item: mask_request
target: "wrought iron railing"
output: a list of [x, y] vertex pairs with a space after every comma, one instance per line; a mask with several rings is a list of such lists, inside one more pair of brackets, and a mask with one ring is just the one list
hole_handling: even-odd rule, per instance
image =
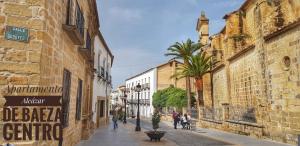
[[67, 7], [66, 24], [69, 25], [74, 25], [73, 21], [74, 23], [74, 13], [75, 15], [74, 11], [73, 0], [68, 0]]
[[78, 31], [82, 38], [84, 37], [84, 26], [85, 22], [83, 13], [82, 12], [78, 3], [77, 2], [75, 8], [74, 5], [74, 1], [72, 0], [68, 0], [67, 7], [67, 11], [66, 24], [69, 25], [75, 25], [77, 30], [78, 30]]
[[101, 67], [101, 73], [100, 71], [101, 77], [104, 77], [104, 71], [105, 73], [104, 68], [105, 67]]
[[202, 109], [203, 113], [202, 111], [202, 117], [207, 119], [211, 119], [221, 121], [223, 120], [223, 108], [218, 108], [214, 107], [216, 108], [206, 107]]
[[86, 42], [86, 49], [90, 50], [91, 52], [91, 38], [88, 32], [87, 31]]
[[78, 30], [81, 36], [84, 37], [84, 25], [85, 23], [84, 16], [78, 4], [77, 3], [76, 14], [77, 14], [76, 17], [76, 27]]
[[195, 108], [191, 108], [190, 112], [192, 120], [193, 119], [198, 119], [199, 115], [198, 114], [198, 110]]
[[229, 119], [231, 120], [238, 121], [242, 121], [247, 122], [256, 123], [257, 121], [255, 113], [255, 108], [253, 107], [234, 106], [230, 106], [229, 109]]
[[108, 81], [109, 80], [109, 76], [107, 70], [105, 74], [105, 79]]
[[146, 83], [145, 86], [146, 89], [150, 89], [150, 84], [148, 83]]

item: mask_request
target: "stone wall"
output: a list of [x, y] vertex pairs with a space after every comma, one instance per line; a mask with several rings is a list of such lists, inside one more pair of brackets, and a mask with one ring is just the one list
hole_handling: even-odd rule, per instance
[[[87, 106], [88, 109], [90, 105], [91, 91], [92, 70], [90, 60], [83, 55], [74, 44], [61, 26], [66, 23], [66, 12], [67, 0], [57, 1], [35, 0], [17, 0], [15, 1], [1, 1], [0, 6], [0, 88], [3, 92], [8, 85], [24, 85], [61, 86], [63, 78], [63, 70], [68, 69], [71, 73], [71, 87], [70, 98], [69, 121], [69, 126], [64, 129], [64, 146], [74, 146], [82, 137], [81, 131], [82, 129], [82, 122], [75, 119], [77, 88], [78, 79], [83, 80], [83, 99], [81, 100], [87, 102], [81, 105], [82, 107]], [[20, 27], [24, 27], [29, 29], [30, 38], [28, 43], [12, 41], [4, 39], [4, 30], [7, 25]], [[89, 17], [92, 13], [92, 9], [89, 4], [94, 1], [88, 1], [80, 0], [78, 2], [86, 18], [86, 29], [92, 22]], [[36, 142], [36, 145], [42, 146], [57, 145], [57, 142], [47, 141], [45, 142]], [[5, 101], [2, 97], [3, 93], [0, 96], [0, 110], [1, 110]], [[94, 31], [91, 27], [89, 31]], [[86, 114], [90, 114], [88, 110]], [[2, 110], [0, 114], [2, 117]]]
[[170, 85], [174, 85], [176, 87], [180, 88], [185, 89], [185, 78], [180, 79], [172, 78], [170, 77], [176, 73], [176, 67], [178, 67], [182, 64], [176, 61], [171, 61], [171, 62], [161, 65], [157, 67], [157, 90], [165, 89], [166, 88], [170, 87]]
[[[205, 107], [202, 117], [200, 117], [199, 126], [210, 128], [214, 128], [241, 134], [264, 138], [272, 139], [277, 141], [294, 144], [297, 144], [297, 136], [300, 132], [299, 128], [300, 94], [300, 68], [299, 70], [300, 58], [299, 44], [300, 17], [299, 12], [300, 2], [296, 0], [288, 0], [268, 5], [264, 0], [247, 0], [240, 9], [224, 16], [226, 23], [225, 28], [218, 34], [211, 36], [211, 47], [206, 50], [212, 53], [215, 60], [220, 61], [213, 69], [213, 98], [211, 98], [208, 91], [210, 87], [204, 87], [205, 105], [209, 105], [213, 101], [213, 107]], [[203, 86], [210, 86], [210, 79], [206, 79]], [[243, 36], [249, 35], [248, 38]]]
[[[15, 2], [9, 1], [3, 2], [3, 0], [0, 4], [1, 9], [0, 10], [0, 62], [0, 102], [0, 109], [1, 121], [2, 119], [2, 115], [3, 105], [5, 101], [3, 97], [7, 89], [7, 85], [39, 85], [40, 83], [41, 63], [40, 65], [41, 60], [40, 60], [42, 49], [42, 45], [44, 38], [37, 32], [41, 32], [45, 30], [44, 15], [42, 12], [44, 8], [44, 3], [40, 2], [36, 3], [32, 1], [20, 2]], [[5, 29], [6, 25], [20, 27], [25, 27], [29, 29], [30, 39], [28, 43], [19, 42], [7, 40], [4, 37]], [[2, 144], [4, 141], [2, 134], [2, 121], [1, 124], [1, 134], [0, 143]], [[29, 145], [34, 145], [33, 140]]]
[[290, 141], [296, 141], [297, 139], [296, 134], [300, 134], [300, 122], [299, 124], [300, 116], [300, 59], [300, 25], [297, 26], [279, 36], [275, 37], [270, 40], [266, 41], [266, 61], [268, 62], [267, 66], [268, 70], [267, 73], [269, 77], [268, 80], [268, 93], [271, 101], [270, 114], [270, 118], [268, 127], [269, 127], [271, 137], [278, 140], [280, 139], [285, 142]]

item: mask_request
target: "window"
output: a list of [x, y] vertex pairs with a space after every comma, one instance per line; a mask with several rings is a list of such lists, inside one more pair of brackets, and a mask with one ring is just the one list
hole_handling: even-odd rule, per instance
[[71, 79], [71, 72], [66, 69], [64, 69], [63, 76], [63, 89], [62, 106], [62, 118], [61, 122], [63, 127], [67, 127], [68, 126], [69, 114], [69, 109], [70, 95]]
[[100, 115], [98, 116], [103, 117], [104, 117], [104, 114], [105, 102], [106, 101], [102, 100], [100, 102]]
[[78, 82], [77, 94], [76, 103], [76, 112], [75, 116], [76, 120], [80, 120], [81, 118], [81, 106], [82, 92], [82, 80], [79, 79]]
[[106, 67], [106, 58], [104, 58], [103, 63], [103, 70], [104, 68], [103, 73], [104, 77], [106, 77], [105, 74], [106, 69], [105, 71]]
[[67, 5], [67, 11], [66, 24], [71, 25], [72, 25], [74, 20], [73, 21], [74, 17], [73, 14], [74, 16], [73, 12], [74, 13], [73, 5], [74, 5], [72, 0], [68, 0]]
[[91, 37], [88, 31], [86, 33], [86, 50], [87, 48], [90, 52], [91, 50], [91, 40], [92, 42]]
[[98, 62], [97, 65], [99, 73], [100, 73], [100, 69], [101, 65], [100, 66], [100, 61], [101, 57], [100, 59], [101, 55], [99, 51], [97, 61]]
[[76, 16], [77, 16], [76, 19], [76, 26], [81, 36], [84, 37], [84, 27], [85, 23], [84, 25], [85, 22], [83, 12], [81, 10], [79, 5], [78, 4], [77, 2], [76, 13], [77, 11]]

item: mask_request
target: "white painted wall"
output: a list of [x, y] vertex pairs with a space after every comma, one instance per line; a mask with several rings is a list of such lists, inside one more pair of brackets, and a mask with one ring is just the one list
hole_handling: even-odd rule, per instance
[[[157, 73], [156, 68], [153, 69], [148, 71], [142, 74], [130, 79], [126, 80], [125, 84], [126, 86], [126, 88], [130, 89], [134, 86], [135, 87], [139, 82], [141, 85], [147, 83], [151, 82], [150, 83], [150, 89], [140, 91], [140, 99], [150, 99], [150, 106], [140, 104], [140, 115], [144, 117], [148, 117], [148, 118], [152, 116], [154, 108], [153, 109], [152, 102], [152, 96], [155, 91], [156, 93], [157, 88], [156, 85], [157, 85], [156, 81], [157, 77]], [[130, 91], [127, 96], [128, 101], [131, 101], [131, 99], [136, 99], [137, 101], [138, 97], [137, 92], [130, 90]], [[132, 109], [134, 110], [134, 114], [136, 117], [137, 109], [137, 105], [135, 104], [133, 104], [133, 108], [130, 104], [129, 107], [130, 110], [127, 112], [131, 112], [131, 108]], [[130, 114], [131, 116], [131, 113]]]
[[[97, 110], [97, 97], [101, 97], [107, 101], [105, 102], [108, 102], [109, 98], [110, 95], [112, 90], [112, 86], [102, 79], [100, 78], [98, 78], [97, 73], [98, 72], [100, 68], [98, 67], [104, 67], [105, 71], [108, 71], [108, 75], [111, 75], [111, 57], [104, 47], [103, 42], [102, 43], [98, 35], [95, 37], [94, 44], [94, 54], [95, 52], [94, 59], [94, 67], [97, 71], [93, 74], [95, 75], [93, 83], [93, 93], [92, 106], [93, 116], [93, 120], [96, 124]], [[109, 107], [105, 107], [106, 110]], [[109, 105], [107, 103], [105, 105]]]

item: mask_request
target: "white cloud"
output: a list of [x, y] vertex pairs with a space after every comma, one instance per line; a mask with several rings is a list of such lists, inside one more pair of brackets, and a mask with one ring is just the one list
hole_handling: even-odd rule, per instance
[[109, 14], [110, 14], [112, 18], [121, 20], [130, 21], [134, 21], [138, 20], [142, 18], [142, 13], [141, 11], [137, 9], [133, 9], [118, 7], [113, 7], [109, 9]]
[[154, 51], [150, 51], [153, 49], [147, 49], [143, 48], [143, 49], [136, 47], [130, 47], [132, 48], [124, 47], [126, 48], [114, 49], [115, 60], [112, 69], [112, 73], [114, 85], [116, 87], [119, 85], [123, 84], [127, 78], [135, 75], [164, 62], [168, 58], [164, 58], [163, 55], [158, 53]]
[[212, 1], [212, 5], [218, 7], [235, 7], [240, 5], [241, 3], [241, 1], [239, 0], [220, 0], [222, 1], [218, 0], [213, 2]]

